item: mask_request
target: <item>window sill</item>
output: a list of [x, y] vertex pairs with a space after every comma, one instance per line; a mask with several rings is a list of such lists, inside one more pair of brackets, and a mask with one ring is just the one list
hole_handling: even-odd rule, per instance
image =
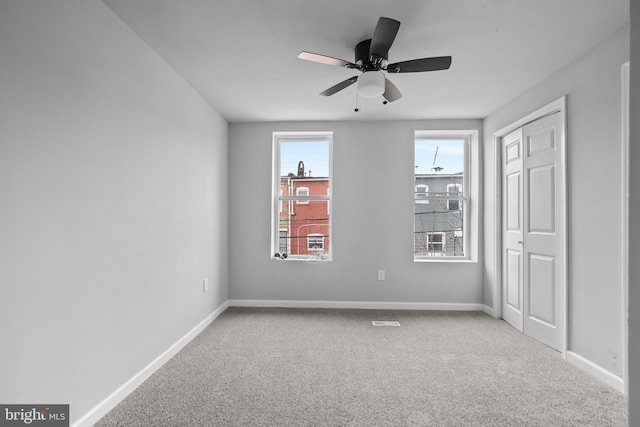
[[413, 262], [418, 263], [477, 263], [478, 261], [474, 259], [467, 258], [461, 257], [434, 257], [432, 258], [414, 258]]
[[329, 262], [333, 260], [330, 256], [316, 257], [313, 256], [309, 257], [299, 257], [289, 256], [289, 257], [282, 259], [283, 258], [272, 257], [271, 260], [282, 261], [295, 261], [299, 262], [301, 261], [310, 263], [314, 263]]

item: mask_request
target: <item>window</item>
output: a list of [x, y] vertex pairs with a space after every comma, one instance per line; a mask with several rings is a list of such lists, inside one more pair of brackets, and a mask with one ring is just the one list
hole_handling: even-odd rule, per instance
[[421, 261], [450, 259], [464, 260], [471, 259], [470, 236], [471, 214], [467, 208], [470, 204], [471, 195], [468, 191], [470, 187], [469, 160], [472, 141], [477, 141], [477, 131], [417, 131], [415, 136], [414, 171], [414, 261]]
[[429, 192], [429, 186], [425, 184], [419, 184], [415, 185], [415, 197], [416, 203], [421, 204], [428, 204], [430, 200], [426, 199]]
[[314, 233], [315, 234], [311, 234], [307, 235], [307, 250], [312, 251], [323, 251], [324, 249], [324, 240], [325, 236], [320, 234]]
[[444, 248], [445, 233], [435, 232], [433, 233], [427, 233], [427, 249], [430, 254], [437, 255], [444, 255], [445, 246]]
[[332, 132], [299, 133], [277, 132], [273, 134], [273, 192], [272, 235], [271, 259], [304, 260], [314, 259], [323, 260], [331, 260], [331, 168]]
[[[297, 187], [296, 190], [296, 195], [299, 196], [309, 196], [309, 188], [307, 187]], [[306, 199], [297, 199], [296, 202], [298, 204], [308, 204], [310, 200]]]
[[448, 208], [450, 211], [455, 210], [462, 210], [462, 200], [461, 196], [463, 196], [462, 189], [462, 185], [460, 184], [453, 183], [447, 185], [447, 196], [449, 196], [447, 203]]

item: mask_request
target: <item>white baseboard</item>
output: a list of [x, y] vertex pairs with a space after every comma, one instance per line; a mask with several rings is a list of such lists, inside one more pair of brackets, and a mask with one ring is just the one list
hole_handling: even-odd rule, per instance
[[[388, 302], [344, 301], [296, 300], [253, 300], [235, 299], [226, 301], [202, 321], [154, 360], [121, 386], [105, 399], [72, 424], [72, 427], [90, 427], [110, 411], [178, 352], [229, 307], [257, 307], [280, 308], [332, 308], [355, 309], [428, 310], [459, 311], [482, 311], [494, 317], [494, 310], [484, 304], [468, 303], [422, 303]], [[625, 385], [623, 379], [599, 366], [574, 352], [566, 351], [566, 357], [567, 361], [617, 390], [625, 394]]]
[[104, 416], [168, 361], [212, 322], [230, 305], [227, 300], [213, 312], [154, 360], [121, 386], [105, 399], [72, 424], [72, 427], [90, 427]]
[[608, 371], [580, 355], [571, 351], [566, 351], [566, 360], [573, 365], [584, 371], [585, 371], [601, 381], [609, 385], [620, 392], [625, 393], [625, 389], [624, 380], [620, 377]]
[[493, 308], [483, 304], [482, 307], [482, 311], [491, 316], [495, 318], [498, 318], [498, 316], [496, 312]]
[[233, 299], [228, 301], [230, 307], [256, 307], [279, 308], [328, 308], [351, 309], [378, 309], [401, 310], [432, 310], [455, 311], [484, 311], [483, 304], [469, 303], [421, 303], [399, 302], [378, 302], [356, 301], [333, 301], [311, 300], [255, 300]]

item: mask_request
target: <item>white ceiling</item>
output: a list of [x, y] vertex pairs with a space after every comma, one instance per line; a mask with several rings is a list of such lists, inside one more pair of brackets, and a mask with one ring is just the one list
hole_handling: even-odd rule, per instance
[[[629, 23], [629, 0], [260, 0], [103, 0], [107, 5], [151, 47], [156, 51], [229, 122], [319, 120], [380, 120], [454, 118], [483, 118], [583, 54]], [[359, 112], [355, 113], [356, 85], [329, 97], [318, 96], [320, 92], [360, 72], [301, 60], [296, 55], [304, 50], [353, 61], [353, 49], [358, 42], [371, 37], [379, 16], [394, 18], [402, 23], [389, 55], [389, 62], [395, 62], [424, 57], [451, 55], [453, 60], [450, 70], [424, 73], [390, 74], [389, 78], [405, 96], [384, 106], [381, 99], [358, 99]]]

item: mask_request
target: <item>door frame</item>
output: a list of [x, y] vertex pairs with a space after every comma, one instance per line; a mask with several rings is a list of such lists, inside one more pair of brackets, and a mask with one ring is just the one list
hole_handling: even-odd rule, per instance
[[566, 358], [568, 343], [568, 311], [569, 302], [568, 298], [569, 278], [569, 225], [568, 220], [569, 214], [568, 191], [567, 131], [567, 126], [566, 95], [565, 95], [504, 127], [494, 132], [494, 176], [495, 194], [493, 214], [496, 247], [495, 245], [494, 270], [496, 279], [493, 288], [494, 303], [493, 308], [496, 318], [502, 318], [502, 288], [503, 284], [502, 269], [502, 169], [502, 159], [501, 148], [502, 138], [517, 129], [546, 116], [556, 113], [561, 113], [562, 129], [560, 137], [562, 142], [561, 147], [561, 160], [563, 164], [563, 170], [562, 183], [565, 196], [562, 208], [562, 218], [557, 219], [564, 224], [564, 231], [562, 236], [564, 243], [563, 247], [565, 264], [565, 271], [562, 291], [564, 300], [563, 315], [560, 321], [563, 327], [563, 333], [560, 351], [562, 357]]
[[623, 194], [622, 207], [622, 262], [621, 268], [623, 273], [622, 278], [623, 293], [622, 326], [623, 335], [622, 348], [623, 369], [622, 376], [624, 384], [624, 391], [628, 396], [629, 390], [629, 359], [628, 355], [629, 329], [628, 315], [629, 309], [628, 297], [629, 293], [629, 120], [630, 68], [630, 60], [622, 65], [621, 69], [622, 79], [622, 118], [621, 122], [622, 130], [621, 182], [622, 194]]

